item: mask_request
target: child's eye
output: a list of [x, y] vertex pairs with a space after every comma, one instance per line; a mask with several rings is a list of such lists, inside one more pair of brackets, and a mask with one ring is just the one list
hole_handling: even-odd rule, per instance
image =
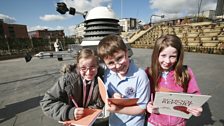
[[178, 56], [175, 55], [173, 56], [169, 56], [172, 58], [176, 58]]
[[114, 63], [113, 62], [109, 62], [108, 65], [113, 65]]
[[161, 57], [165, 58], [167, 56], [164, 54], [162, 54]]
[[123, 58], [123, 56], [119, 56], [121, 57], [118, 57], [116, 61], [118, 61], [118, 62], [122, 60]]
[[171, 61], [172, 60], [174, 60], [178, 57], [176, 56], [170, 56]]

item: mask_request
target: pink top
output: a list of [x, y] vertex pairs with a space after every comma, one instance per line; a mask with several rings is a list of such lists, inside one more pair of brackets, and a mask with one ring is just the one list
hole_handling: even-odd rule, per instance
[[[166, 115], [160, 114], [153, 114], [153, 113], [149, 116], [148, 121], [149, 122], [156, 125], [157, 126], [175, 126], [179, 125], [180, 126], [184, 126], [186, 122], [185, 123], [185, 119], [178, 117]], [[166, 77], [161, 77], [159, 80], [159, 91], [166, 89], [167, 91], [174, 92], [183, 92], [184, 90], [180, 85], [176, 84], [174, 76], [174, 70], [173, 70], [169, 72]], [[198, 86], [194, 75], [191, 68], [188, 67], [188, 72], [190, 76], [189, 84], [188, 85], [187, 93], [200, 94], [200, 90]]]

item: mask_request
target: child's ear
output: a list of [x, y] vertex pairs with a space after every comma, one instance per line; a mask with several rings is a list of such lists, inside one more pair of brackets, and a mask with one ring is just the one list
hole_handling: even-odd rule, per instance
[[125, 54], [127, 57], [128, 55], [128, 49], [126, 49]]

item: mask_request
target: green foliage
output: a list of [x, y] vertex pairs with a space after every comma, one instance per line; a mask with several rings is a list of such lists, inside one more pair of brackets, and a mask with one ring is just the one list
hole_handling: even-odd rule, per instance
[[70, 38], [66, 37], [65, 40], [65, 46], [67, 46], [69, 44], [75, 44], [75, 39], [74, 38]]
[[[16, 51], [25, 50], [32, 50], [36, 52], [41, 51], [50, 50], [50, 45], [52, 50], [53, 48], [54, 50], [53, 44], [54, 40], [45, 39], [41, 38], [34, 38], [30, 39], [28, 38], [24, 39], [16, 38], [18, 39], [13, 38], [9, 38], [5, 39], [6, 38], [0, 38], [0, 50], [9, 50], [7, 49], [14, 50], [18, 50]], [[66, 37], [62, 40], [60, 40], [62, 43], [65, 49], [70, 44], [75, 44], [75, 40], [74, 38], [70, 38]], [[50, 42], [52, 43], [49, 43]]]
[[7, 50], [7, 44], [4, 38], [1, 38], [0, 41], [0, 50]]
[[48, 44], [48, 41], [45, 40], [40, 38], [41, 39], [37, 38], [32, 38], [33, 45], [34, 49], [35, 47], [39, 47], [44, 46]]

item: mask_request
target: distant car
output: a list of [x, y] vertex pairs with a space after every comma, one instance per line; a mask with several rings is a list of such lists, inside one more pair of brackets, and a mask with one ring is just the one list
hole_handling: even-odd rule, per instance
[[38, 57], [40, 57], [38, 58], [43, 57], [44, 52], [40, 52], [38, 53], [33, 56]]
[[36, 54], [33, 56], [40, 58], [41, 59], [45, 57], [43, 56], [46, 56], [53, 57], [53, 53], [49, 52], [40, 52]]

